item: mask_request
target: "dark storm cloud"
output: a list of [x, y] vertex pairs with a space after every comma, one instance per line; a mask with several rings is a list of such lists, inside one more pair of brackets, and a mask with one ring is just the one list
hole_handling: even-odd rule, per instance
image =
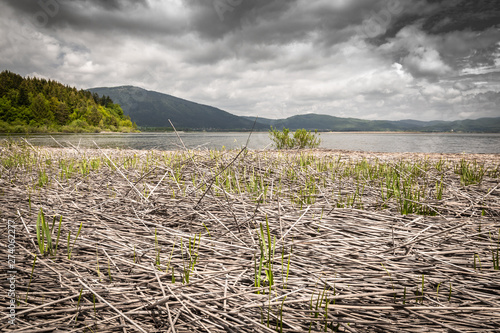
[[85, 0], [83, 1], [90, 4], [88, 5], [93, 5], [101, 7], [108, 10], [117, 10], [132, 7], [142, 6], [146, 6], [148, 5], [147, 0]]
[[[347, 41], [360, 32], [359, 25], [367, 18], [385, 9], [387, 5], [382, 1], [363, 0], [351, 1], [339, 1], [323, 0], [315, 1], [293, 0], [289, 1], [279, 0], [272, 1], [256, 0], [217, 0], [211, 1], [193, 0], [186, 2], [190, 12], [190, 23], [191, 31], [207, 42], [216, 43], [219, 53], [209, 46], [206, 50], [206, 54], [197, 54], [188, 58], [196, 63], [213, 64], [229, 57], [245, 58], [249, 61], [260, 61], [269, 59], [273, 57], [281, 57], [280, 50], [271, 49], [276, 46], [286, 46], [299, 43], [313, 43], [319, 52], [331, 52], [330, 48]], [[391, 4], [389, 8], [401, 6], [406, 0], [391, 0], [391, 3], [397, 1], [397, 5]], [[270, 50], [261, 48], [270, 45]]]
[[258, 24], [257, 20], [261, 21], [278, 20], [291, 8], [295, 7], [298, 0], [277, 0], [273, 1], [265, 0], [216, 0], [212, 1], [200, 0], [191, 0], [186, 2], [191, 12], [191, 28], [204, 38], [215, 39], [223, 38], [226, 35], [242, 29], [244, 24]]
[[60, 31], [66, 29], [79, 32], [91, 31], [97, 33], [104, 33], [118, 30], [130, 35], [168, 35], [178, 33], [187, 26], [172, 16], [161, 16], [156, 13], [147, 11], [149, 7], [147, 0], [86, 0], [82, 1], [72, 0], [41, 0], [37, 1], [27, 0], [6, 0], [6, 4], [15, 10], [23, 24], [29, 24], [33, 28], [39, 30], [49, 29]]
[[147, 0], [72, 0], [40, 0], [36, 1], [30, 0], [4, 0], [5, 3], [9, 4], [12, 8], [16, 8], [21, 13], [25, 13], [29, 15], [32, 15], [40, 11], [44, 11], [50, 15], [54, 14], [55, 17], [58, 13], [58, 10], [62, 7], [76, 4], [80, 7], [85, 8], [98, 7], [107, 10], [119, 10], [127, 8], [142, 6], [148, 7]]
[[376, 16], [388, 7], [399, 9], [409, 0], [390, 0], [388, 6], [387, 1], [362, 0], [350, 1], [339, 1], [323, 0], [315, 1], [293, 0], [216, 0], [212, 1], [200, 0], [191, 0], [186, 3], [191, 11], [191, 28], [203, 38], [214, 40], [224, 38], [231, 34], [240, 37], [242, 42], [262, 44], [284, 44], [311, 39], [313, 34], [317, 36], [318, 42], [328, 46], [345, 41], [356, 33], [353, 29], [347, 33], [345, 29], [361, 24], [363, 20], [371, 16]]
[[394, 16], [387, 28], [385, 33], [380, 35], [374, 42], [384, 43], [388, 38], [392, 38], [403, 28], [409, 25], [418, 24], [422, 26], [422, 30], [427, 33], [436, 35], [465, 30], [476, 31], [482, 31], [495, 26], [499, 26], [500, 8], [500, 3], [496, 0], [419, 0], [411, 3], [405, 3], [404, 8], [399, 15]]
[[394, 16], [386, 26], [385, 33], [368, 40], [376, 46], [392, 45], [391, 52], [393, 59], [403, 64], [406, 70], [414, 76], [420, 78], [426, 78], [434, 81], [446, 75], [454, 74], [465, 68], [485, 66], [495, 66], [495, 62], [498, 57], [500, 34], [499, 28], [500, 20], [500, 3], [495, 0], [429, 0], [425, 1], [417, 1], [412, 4], [408, 4], [400, 14]]
[[500, 38], [497, 1], [433, 0], [114, 0], [3, 0], [0, 4], [0, 67], [26, 75], [48, 77], [81, 87], [111, 86], [131, 84], [216, 106], [238, 114], [280, 117], [310, 112], [375, 119], [401, 119], [405, 118], [440, 119], [472, 117], [498, 114], [498, 92], [500, 88]]

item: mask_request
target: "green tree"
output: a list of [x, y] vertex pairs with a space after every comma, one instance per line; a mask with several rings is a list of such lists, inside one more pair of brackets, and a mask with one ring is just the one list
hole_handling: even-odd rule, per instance
[[33, 115], [34, 120], [38, 123], [40, 124], [44, 123], [48, 120], [50, 120], [49, 113], [49, 109], [48, 104], [44, 96], [40, 93], [33, 99], [33, 100], [31, 104], [31, 108]]
[[98, 126], [102, 118], [102, 114], [101, 114], [98, 109], [95, 105], [90, 108], [90, 111], [87, 117], [87, 120], [90, 125], [94, 126]]
[[56, 122], [60, 125], [64, 125], [68, 122], [69, 118], [69, 113], [70, 111], [66, 103], [62, 102], [58, 104], [58, 105], [54, 112], [54, 117]]
[[0, 120], [7, 122], [11, 122], [15, 120], [16, 118], [16, 111], [14, 107], [12, 107], [11, 102], [9, 99], [4, 96], [4, 97], [0, 98]]
[[48, 101], [48, 107], [51, 114], [55, 115], [57, 109], [59, 104], [60, 104], [59, 100], [56, 97], [52, 96]]
[[30, 104], [29, 96], [26, 90], [22, 85], [19, 90], [19, 93], [17, 99], [17, 105], [20, 106], [29, 106]]

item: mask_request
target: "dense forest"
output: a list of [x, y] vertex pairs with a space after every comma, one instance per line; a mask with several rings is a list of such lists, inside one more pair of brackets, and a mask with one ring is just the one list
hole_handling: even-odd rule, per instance
[[4, 70], [0, 75], [0, 132], [15, 133], [38, 132], [87, 132], [116, 131], [127, 132], [136, 131], [136, 125], [132, 123], [129, 117], [124, 115], [120, 105], [114, 104], [110, 96], [101, 96], [97, 94], [67, 86], [55, 81], [37, 78], [24, 78], [17, 74]]

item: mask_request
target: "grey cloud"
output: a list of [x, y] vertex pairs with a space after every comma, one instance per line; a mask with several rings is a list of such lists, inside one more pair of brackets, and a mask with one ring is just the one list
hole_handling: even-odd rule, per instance
[[[192, 0], [188, 2], [192, 12], [191, 19], [192, 28], [203, 38], [212, 39], [222, 39], [230, 35], [241, 37], [243, 41], [252, 43], [275, 44], [285, 44], [310, 38], [312, 32], [321, 35], [322, 43], [330, 46], [335, 43], [344, 41], [355, 34], [353, 29], [348, 35], [344, 32], [349, 28], [359, 24], [366, 18], [384, 8], [385, 1], [358, 0], [352, 1], [341, 1], [319, 0], [315, 1], [295, 0], [276, 0], [272, 1], [260, 0], [216, 0], [212, 1], [198, 0]], [[395, 0], [400, 4], [409, 0]], [[339, 37], [338, 30], [344, 30]]]
[[453, 85], [454, 88], [459, 90], [462, 91], [467, 91], [475, 88], [476, 86], [476, 85], [470, 82], [466, 82], [458, 81], [459, 82], [455, 82]]
[[393, 38], [404, 26], [419, 24], [426, 33], [437, 35], [449, 33], [455, 31], [482, 31], [498, 25], [498, 18], [500, 15], [500, 6], [498, 1], [492, 0], [418, 0], [416, 1], [405, 1], [403, 4], [403, 9], [400, 15], [394, 15], [385, 33], [373, 40], [379, 44], [385, 43], [389, 38]]
[[20, 20], [25, 24], [29, 24], [32, 28], [42, 31], [47, 29], [60, 32], [68, 29], [74, 33], [84, 32], [88, 31], [102, 34], [104, 36], [112, 32], [120, 31], [125, 34], [130, 35], [173, 35], [186, 30], [186, 23], [173, 16], [162, 16], [162, 13], [154, 12], [147, 12], [149, 5], [146, 0], [135, 1], [131, 0], [120, 1], [92, 0], [79, 1], [73, 0], [42, 0], [38, 1], [26, 0], [6, 0], [6, 4], [15, 10]]
[[458, 115], [461, 119], [468, 118], [476, 118], [475, 114], [479, 113], [481, 117], [500, 117], [500, 92], [496, 91], [481, 92], [483, 93], [471, 94], [463, 95], [461, 101], [452, 105], [452, 109], [455, 114], [452, 116], [456, 117]]
[[500, 108], [500, 92], [496, 92], [490, 91], [488, 92], [476, 94], [471, 98], [470, 97], [471, 104], [475, 104], [479, 103], [484, 105], [487, 109], [493, 109], [498, 111]]
[[39, 0], [35, 1], [31, 0], [5, 0], [5, 3], [16, 9], [21, 13], [32, 15], [40, 11], [44, 11], [51, 16], [53, 14], [57, 15], [60, 8], [66, 6], [72, 6], [76, 5], [79, 7], [89, 9], [93, 7], [97, 7], [109, 10], [121, 10], [129, 8], [148, 7], [148, 3], [147, 0], [72, 0]]
[[242, 29], [246, 25], [254, 25], [263, 20], [279, 20], [282, 15], [295, 6], [299, 0], [276, 0], [272, 1], [264, 0], [216, 0], [212, 1], [200, 0], [189, 0], [187, 3], [192, 13], [191, 18], [191, 27], [195, 31], [203, 38], [212, 39], [218, 39], [222, 38], [226, 35]]
[[[294, 114], [312, 112], [361, 117], [399, 119], [419, 116], [423, 119], [447, 118], [499, 114], [500, 68], [499, 32], [488, 19], [495, 12], [478, 14], [464, 5], [464, 0], [431, 1], [427, 0], [174, 0], [111, 1], [42, 0], [45, 5], [57, 1], [57, 14], [39, 5], [37, 0], [7, 0], [0, 3], [0, 30], [7, 32], [0, 37], [0, 67], [26, 75], [39, 75], [84, 88], [96, 86], [136, 85], [219, 107], [238, 114], [284, 117]], [[23, 28], [22, 23], [33, 19], [38, 12], [45, 13], [48, 23], [42, 27]], [[461, 25], [454, 27], [455, 19], [460, 19]]]
[[394, 38], [390, 38], [387, 43], [380, 46], [377, 50], [391, 57], [397, 62], [402, 63], [407, 71], [417, 78], [426, 78], [433, 81], [451, 76], [455, 76], [463, 70], [488, 66], [494, 68], [499, 59], [500, 51], [500, 31], [494, 28], [480, 32], [464, 31], [458, 31], [437, 35], [430, 34], [424, 31], [421, 23], [408, 26], [400, 30]]
[[437, 3], [440, 5], [434, 13], [426, 17], [423, 27], [426, 31], [431, 32], [436, 34], [467, 30], [478, 31], [482, 31], [498, 24], [498, 18], [500, 14], [500, 6], [497, 0], [447, 0], [445, 1], [428, 1], [431, 3]]
[[147, 0], [85, 0], [84, 2], [97, 6], [101, 7], [108, 10], [120, 10], [126, 8], [141, 6], [146, 6], [147, 8], [148, 4]]
[[[199, 35], [201, 39], [213, 43], [224, 44], [217, 53], [210, 47], [200, 51], [207, 54], [198, 54], [188, 57], [196, 62], [207, 63], [217, 63], [223, 59], [234, 57], [245, 59], [250, 62], [281, 58], [280, 52], [272, 48], [276, 46], [285, 46], [296, 43], [312, 43], [316, 48], [318, 52], [328, 53], [339, 51], [332, 49], [337, 45], [346, 42], [359, 32], [357, 26], [368, 16], [383, 7], [384, 1], [359, 0], [355, 1], [332, 1], [328, 0], [310, 1], [265, 1], [233, 0], [218, 0], [211, 2], [199, 0], [188, 1], [191, 14], [191, 25], [194, 32]], [[256, 50], [250, 52], [251, 47]]]
[[204, 44], [198, 48], [189, 52], [186, 56], [186, 62], [195, 65], [199, 65], [208, 64], [212, 65], [216, 64], [226, 58], [231, 58], [235, 56], [234, 52], [230, 48], [225, 45], [217, 44], [207, 45]]

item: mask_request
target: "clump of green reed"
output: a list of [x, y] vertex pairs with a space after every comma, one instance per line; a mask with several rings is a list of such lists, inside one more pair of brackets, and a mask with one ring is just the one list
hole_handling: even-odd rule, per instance
[[[495, 270], [500, 270], [500, 228], [498, 234], [498, 239], [495, 250], [494, 245], [491, 249], [492, 258], [493, 268]], [[492, 241], [492, 238], [490, 234], [490, 238]]]
[[[437, 215], [437, 211], [426, 202], [432, 199], [441, 200], [445, 192], [445, 183], [443, 177], [435, 183], [435, 187], [431, 186], [434, 182], [430, 180], [433, 176], [433, 166], [428, 160], [400, 161], [394, 163], [382, 162], [377, 159], [370, 161], [364, 159], [355, 162], [341, 161], [340, 157], [336, 161], [332, 160], [328, 163], [320, 163], [322, 169], [326, 169], [316, 181], [316, 185], [326, 184], [327, 178], [331, 184], [339, 183], [332, 190], [333, 200], [338, 208], [351, 208], [364, 209], [365, 187], [371, 191], [375, 190], [380, 194], [376, 204], [382, 209], [388, 209], [395, 202], [401, 214]], [[443, 165], [437, 166], [444, 169]]]
[[99, 170], [101, 165], [101, 159], [99, 158], [95, 158], [90, 160], [90, 165], [92, 170], [95, 171]]
[[62, 158], [59, 162], [60, 175], [60, 179], [61, 181], [70, 179], [75, 174], [77, 169], [76, 165], [76, 161], [72, 159], [67, 160]]
[[184, 258], [184, 254], [182, 240], [181, 238], [181, 252], [183, 264], [183, 273], [182, 280], [183, 278], [183, 283], [187, 284], [189, 283], [190, 275], [193, 271], [198, 259], [199, 253], [199, 249], [201, 234], [199, 234], [197, 240], [196, 234], [193, 238], [189, 238], [189, 244], [186, 253], [186, 258]]
[[[45, 215], [41, 207], [37, 217], [36, 226], [35, 230], [36, 228], [37, 243], [40, 254], [44, 256], [47, 254], [53, 254], [53, 250], [52, 237], [51, 238], [52, 231], [48, 223], [45, 218]], [[55, 222], [55, 216], [54, 219]]]
[[[428, 191], [427, 185], [425, 182], [421, 184], [418, 180], [426, 173], [422, 173], [422, 168], [407, 164], [401, 162], [395, 169], [395, 172], [390, 172], [386, 174], [385, 181], [386, 190], [384, 195], [384, 189], [381, 190], [384, 206], [389, 199], [394, 198], [402, 215], [415, 214], [435, 216], [438, 213], [428, 205], [424, 203], [428, 197], [427, 191]], [[443, 184], [437, 184], [436, 195], [442, 197], [444, 189]]]
[[42, 169], [38, 171], [38, 179], [37, 186], [39, 187], [43, 187], [49, 184], [49, 178], [47, 174], [45, 169]]
[[462, 159], [459, 164], [455, 165], [454, 171], [458, 176], [459, 174], [461, 183], [465, 186], [476, 184], [480, 184], [482, 181], [486, 173], [486, 169], [484, 164], [478, 163], [476, 160], [472, 161], [467, 161], [466, 159]]
[[[330, 287], [325, 286], [323, 291], [318, 293], [315, 306], [313, 304], [314, 292], [311, 296], [310, 305], [310, 310], [314, 312], [312, 312], [313, 318], [318, 318], [321, 312], [324, 311], [324, 320], [325, 324], [324, 329], [326, 333], [328, 326], [328, 306], [331, 301], [328, 297], [328, 291], [330, 291]], [[314, 322], [311, 320], [309, 327], [309, 331], [310, 333]], [[324, 301], [324, 307], [322, 306]]]
[[314, 176], [310, 176], [305, 179], [305, 183], [300, 190], [299, 188], [298, 195], [294, 201], [302, 210], [303, 205], [313, 205], [316, 201], [316, 197], [319, 192], [318, 183]]
[[[88, 158], [83, 157], [81, 160], [76, 163], [76, 168], [83, 177], [87, 176], [91, 173], [90, 172], [99, 170], [101, 162], [100, 158], [86, 159]], [[69, 170], [72, 172], [73, 170], [74, 169]], [[73, 164], [72, 167], [73, 169]]]
[[[265, 231], [262, 223], [260, 223], [259, 236], [259, 243], [260, 255], [258, 261], [256, 258], [254, 265], [254, 286], [258, 289], [266, 283], [269, 287], [269, 293], [271, 293], [272, 287], [274, 284], [274, 256], [275, 250], [276, 240], [275, 236], [271, 236], [268, 219], [266, 215], [266, 227]], [[264, 270], [265, 277], [266, 278], [262, 279], [262, 272]], [[259, 294], [260, 290], [255, 293]]]
[[285, 272], [285, 263], [284, 265], [285, 250], [283, 246], [282, 250], [282, 254], [281, 261], [282, 270], [281, 278], [282, 276], [283, 289], [286, 289], [287, 287], [288, 280], [290, 268], [291, 259], [293, 251], [292, 245], [288, 254], [288, 257], [286, 265], [286, 275]]
[[445, 186], [443, 181], [443, 177], [441, 174], [441, 179], [440, 181], [436, 181], [435, 190], [435, 196], [437, 200], [442, 200], [444, 189], [445, 191]]
[[499, 250], [497, 247], [496, 252], [496, 256], [494, 250], [492, 250], [492, 255], [493, 269], [496, 270], [500, 270]]
[[24, 142], [15, 142], [11, 140], [3, 140], [1, 144], [5, 149], [0, 158], [0, 164], [7, 169], [16, 168], [22, 168], [30, 171], [38, 164], [37, 153], [33, 152]]

